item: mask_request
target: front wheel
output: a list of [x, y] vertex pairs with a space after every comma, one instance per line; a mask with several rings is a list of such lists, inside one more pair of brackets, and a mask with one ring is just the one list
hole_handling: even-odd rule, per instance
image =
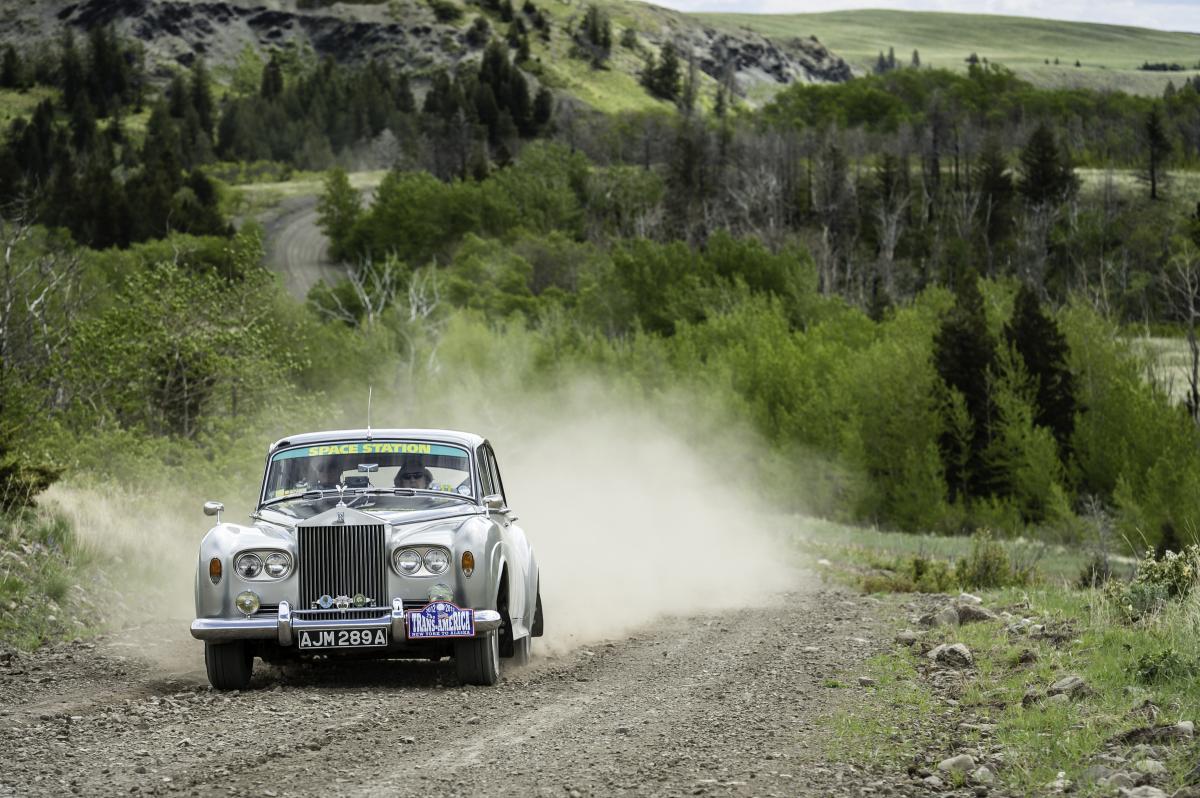
[[465, 684], [489, 686], [497, 684], [499, 677], [499, 635], [495, 632], [490, 632], [480, 637], [464, 640], [456, 641], [454, 657], [458, 679]]
[[253, 672], [253, 652], [244, 640], [224, 643], [205, 643], [205, 661], [208, 678], [213, 688], [219, 690], [243, 690], [249, 685]]

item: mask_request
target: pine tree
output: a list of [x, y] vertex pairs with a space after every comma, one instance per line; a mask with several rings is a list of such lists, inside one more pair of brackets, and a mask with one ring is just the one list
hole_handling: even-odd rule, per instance
[[201, 131], [211, 139], [213, 132], [215, 110], [211, 90], [211, 80], [203, 58], [198, 58], [194, 65], [191, 74], [189, 89], [191, 104], [195, 110]]
[[7, 44], [4, 49], [3, 55], [0, 61], [0, 87], [4, 88], [15, 89], [23, 88], [25, 84], [24, 73], [24, 67], [20, 56], [12, 44]]
[[914, 68], [920, 68], [921, 64], [921, 61], [918, 49], [914, 49], [912, 54], [911, 61], [911, 66]]
[[1004, 328], [1005, 341], [1020, 356], [1035, 387], [1036, 412], [1035, 423], [1049, 429], [1057, 442], [1061, 459], [1065, 462], [1069, 454], [1078, 406], [1074, 374], [1068, 368], [1069, 347], [1055, 320], [1044, 313], [1035, 290], [1023, 283], [1017, 292], [1012, 319]]
[[407, 72], [401, 72], [397, 79], [394, 100], [397, 110], [403, 113], [412, 113], [415, 109], [415, 99], [411, 87], [409, 78]]
[[990, 136], [983, 144], [974, 172], [974, 181], [980, 195], [979, 212], [985, 222], [984, 233], [990, 249], [1008, 238], [1012, 231], [1014, 186], [1013, 179], [998, 139]]
[[672, 43], [668, 42], [662, 46], [661, 59], [655, 59], [652, 54], [642, 75], [642, 83], [652, 95], [664, 100], [674, 101], [678, 98], [680, 90], [680, 66], [678, 56]]
[[882, 51], [880, 51], [874, 68], [874, 74], [881, 75], [886, 73], [888, 69], [886, 57]]
[[282, 69], [277, 54], [273, 53], [263, 70], [259, 93], [262, 98], [270, 100], [277, 98], [283, 93], [284, 83]]
[[538, 132], [545, 132], [552, 120], [553, 112], [553, 95], [547, 87], [541, 86], [534, 99], [532, 116], [534, 125]]
[[59, 76], [63, 107], [69, 110], [73, 108], [78, 98], [86, 89], [85, 77], [83, 63], [75, 44], [74, 37], [69, 28], [64, 33], [61, 49]]
[[1143, 179], [1150, 184], [1150, 200], [1158, 200], [1160, 184], [1163, 176], [1163, 168], [1173, 149], [1172, 143], [1167, 133], [1160, 106], [1156, 103], [1151, 109], [1145, 121], [1144, 130], [1146, 145], [1146, 163]]
[[951, 499], [966, 499], [988, 495], [991, 481], [984, 455], [990, 441], [990, 424], [993, 411], [989, 387], [989, 376], [996, 358], [996, 342], [989, 331], [982, 296], [973, 271], [958, 281], [955, 304], [945, 316], [934, 338], [933, 358], [936, 371], [947, 387], [956, 390], [963, 400], [969, 424], [965, 441], [959, 439], [950, 431], [944, 433], [940, 442], [947, 481], [951, 491]]
[[894, 47], [889, 47], [887, 58], [887, 64], [888, 72], [897, 69], [897, 62], [895, 54]]
[[1078, 182], [1072, 165], [1066, 152], [1060, 150], [1054, 134], [1046, 124], [1042, 122], [1035, 130], [1020, 155], [1020, 164], [1017, 188], [1022, 197], [1032, 206], [1057, 204], [1074, 195], [1078, 188]]

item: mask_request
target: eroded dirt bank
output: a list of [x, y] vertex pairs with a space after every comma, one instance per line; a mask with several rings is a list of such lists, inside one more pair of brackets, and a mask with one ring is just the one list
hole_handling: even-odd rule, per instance
[[204, 678], [200, 644], [187, 637], [185, 619], [92, 642], [68, 644], [34, 654], [0, 656], [0, 750], [4, 750], [0, 795], [151, 794], [309, 796], [314, 795], [847, 795], [889, 789], [869, 775], [824, 759], [820, 751], [832, 712], [855, 694], [824, 685], [888, 645], [883, 614], [872, 601], [825, 587], [781, 595], [757, 609], [680, 618], [555, 656], [537, 656], [530, 668], [506, 672], [497, 688], [459, 687], [450, 662], [345, 663], [258, 669], [253, 690], [239, 694], [214, 693]]

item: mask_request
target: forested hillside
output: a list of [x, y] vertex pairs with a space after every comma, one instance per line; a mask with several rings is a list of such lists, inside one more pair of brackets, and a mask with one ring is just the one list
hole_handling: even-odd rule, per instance
[[[973, 65], [965, 74], [911, 67], [835, 85], [793, 85], [760, 110], [747, 106], [729, 86], [701, 84], [667, 51], [643, 77], [662, 107], [600, 116], [568, 110], [528, 76], [517, 46], [491, 39], [478, 58], [421, 84], [399, 64], [303, 59], [285, 47], [263, 59], [248, 50], [222, 80], [199, 58], [164, 81], [148, 79], [136, 45], [103, 28], [79, 42], [67, 35], [36, 51], [6, 44], [0, 81], [11, 108], [30, 103], [4, 130], [0, 161], [6, 257], [3, 312], [3, 495], [8, 508], [23, 505], [56, 476], [83, 477], [118, 461], [133, 475], [253, 470], [258, 448], [232, 455], [229, 443], [295, 414], [287, 397], [312, 396], [310, 407], [329, 408], [346, 378], [399, 391], [477, 367], [488, 353], [506, 360], [520, 385], [551, 385], [583, 373], [631, 385], [648, 395], [701, 390], [709, 410], [752, 427], [764, 443], [746, 474], [785, 506], [891, 528], [961, 533], [980, 527], [1078, 542], [1113, 524], [1126, 540], [1173, 546], [1191, 537], [1200, 513], [1200, 393], [1190, 384], [1183, 405], [1122, 333], [1132, 327], [1192, 336], [1200, 287], [1200, 217], [1182, 182], [1200, 155], [1200, 92], [1188, 81], [1158, 98], [1034, 87], [998, 66]], [[262, 264], [262, 233], [246, 214], [236, 183], [299, 170], [327, 170], [320, 219], [348, 280], [315, 288], [303, 307], [291, 303]], [[351, 188], [346, 174], [368, 150], [393, 167], [368, 202]]]

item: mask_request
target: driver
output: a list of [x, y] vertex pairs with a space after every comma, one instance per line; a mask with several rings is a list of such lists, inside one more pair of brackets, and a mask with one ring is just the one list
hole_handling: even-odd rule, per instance
[[423, 464], [420, 460], [406, 460], [401, 465], [394, 478], [394, 486], [400, 488], [429, 489], [433, 480], [432, 473]]
[[315, 457], [312, 466], [312, 476], [309, 482], [309, 487], [322, 490], [336, 488], [341, 479], [342, 473], [341, 464], [336, 456]]

